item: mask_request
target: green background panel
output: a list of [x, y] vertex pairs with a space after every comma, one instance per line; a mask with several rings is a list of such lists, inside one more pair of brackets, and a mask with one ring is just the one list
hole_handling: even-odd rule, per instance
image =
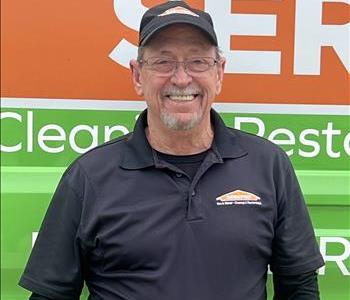
[[[21, 123], [15, 120], [5, 119], [1, 120], [1, 145], [13, 145], [22, 141], [23, 150], [13, 153], [1, 153], [1, 300], [21, 300], [27, 298], [28, 293], [16, 285], [28, 258], [32, 243], [32, 232], [38, 231], [52, 194], [67, 165], [80, 154], [73, 151], [68, 140], [68, 136], [74, 127], [82, 124], [98, 127], [98, 143], [104, 142], [104, 126], [123, 125], [131, 132], [136, 117], [139, 112], [135, 111], [50, 110], [46, 109], [13, 109], [7, 108], [1, 110], [19, 113], [23, 118]], [[349, 155], [345, 152], [343, 142], [349, 132], [350, 116], [295, 115], [267, 114], [244, 114], [224, 113], [222, 115], [227, 125], [233, 127], [235, 117], [251, 117], [261, 119], [265, 125], [265, 138], [276, 128], [286, 128], [292, 131], [296, 138], [296, 144], [292, 146], [283, 146], [284, 150], [294, 149], [294, 154], [290, 157], [295, 168], [306, 200], [318, 240], [327, 236], [344, 238], [347, 242], [346, 247], [350, 247], [350, 164]], [[346, 300], [350, 294], [350, 276], [343, 275], [336, 262], [326, 262], [325, 275], [319, 276], [322, 299], [329, 300]], [[320, 144], [320, 154], [313, 158], [304, 158], [297, 155], [298, 149], [309, 150], [298, 141], [301, 130], [312, 128], [320, 132], [326, 128], [329, 122], [333, 122], [333, 129], [340, 130], [341, 134], [334, 136], [332, 149], [340, 153], [340, 158], [330, 158], [326, 152], [326, 136], [321, 134], [312, 138]], [[39, 147], [36, 137], [40, 129], [47, 124], [56, 124], [62, 127], [67, 134], [67, 142], [46, 142], [51, 148], [64, 144], [65, 150], [61, 153], [47, 153]], [[33, 112], [33, 152], [26, 152], [27, 131], [26, 124], [28, 111]], [[327, 255], [340, 255], [347, 250], [341, 243], [328, 243], [327, 248]], [[86, 132], [77, 135], [77, 144], [81, 147], [87, 147], [91, 142], [91, 137]], [[244, 124], [241, 129], [255, 133], [257, 129], [255, 125]], [[343, 263], [350, 272], [350, 256]], [[272, 283], [269, 275], [268, 290], [271, 299]], [[111, 137], [116, 137], [122, 133], [117, 132]], [[86, 299], [87, 292], [81, 298]]]

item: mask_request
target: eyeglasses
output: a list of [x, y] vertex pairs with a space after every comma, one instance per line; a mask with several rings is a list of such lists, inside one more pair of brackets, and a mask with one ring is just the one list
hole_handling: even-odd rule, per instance
[[142, 64], [147, 65], [148, 68], [163, 76], [169, 76], [173, 74], [180, 64], [184, 65], [185, 72], [190, 75], [197, 75], [207, 71], [219, 61], [211, 57], [195, 57], [188, 59], [184, 61], [179, 61], [172, 59], [164, 57], [152, 57], [147, 59], [143, 59], [139, 61], [141, 65]]

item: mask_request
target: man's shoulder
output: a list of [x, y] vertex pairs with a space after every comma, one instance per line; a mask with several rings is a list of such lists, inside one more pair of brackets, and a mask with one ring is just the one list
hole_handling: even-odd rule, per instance
[[250, 148], [246, 150], [248, 150], [252, 148], [256, 150], [257, 152], [258, 150], [265, 151], [279, 151], [277, 152], [283, 151], [279, 146], [265, 138], [251, 133], [236, 129], [229, 127], [227, 127], [231, 133], [235, 136], [238, 142], [242, 144], [245, 148]]
[[289, 159], [288, 156], [282, 148], [276, 144], [263, 137], [250, 133], [233, 128], [227, 127], [231, 133], [235, 138], [236, 141], [247, 151], [249, 156], [253, 156], [259, 158], [259, 160], [278, 160], [285, 163], [289, 163]]
[[113, 139], [102, 144], [88, 151], [77, 158], [72, 164], [78, 164], [85, 169], [89, 170], [99, 168], [104, 168], [112, 165], [114, 166], [119, 164], [120, 158], [124, 148], [125, 142], [128, 140], [132, 133]]

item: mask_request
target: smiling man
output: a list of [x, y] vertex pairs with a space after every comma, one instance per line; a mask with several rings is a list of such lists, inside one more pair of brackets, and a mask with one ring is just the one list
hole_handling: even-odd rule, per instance
[[225, 60], [220, 54], [212, 20], [207, 13], [192, 8], [182, 1], [172, 1], [150, 8], [141, 20], [138, 58], [130, 62], [135, 90], [147, 102], [147, 109], [140, 115], [133, 133], [99, 146], [80, 157], [65, 172], [52, 200], [27, 266], [19, 284], [33, 292], [30, 299], [79, 299], [84, 281], [90, 292], [90, 299], [161, 300], [265, 300], [268, 264], [273, 272], [275, 299], [311, 300], [319, 298], [316, 270], [323, 265], [306, 207], [294, 172], [286, 154], [279, 148], [265, 139], [226, 127], [220, 117], [211, 107], [222, 86]]
[[[132, 60], [130, 64], [132, 69], [135, 89], [137, 93], [145, 98], [148, 107], [147, 116], [148, 126], [146, 132], [148, 140], [153, 148], [166, 153], [182, 155], [194, 154], [207, 150], [212, 145], [213, 133], [210, 118], [210, 111], [212, 103], [221, 90], [225, 60], [219, 55], [218, 50], [203, 32], [198, 28], [188, 24], [177, 23], [172, 25], [168, 25], [160, 31], [153, 34], [147, 41], [147, 47], [142, 42], [138, 60]], [[174, 143], [174, 139], [179, 139], [180, 143]]]

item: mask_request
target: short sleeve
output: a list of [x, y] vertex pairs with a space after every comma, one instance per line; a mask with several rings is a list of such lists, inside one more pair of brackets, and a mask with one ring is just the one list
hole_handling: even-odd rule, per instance
[[78, 234], [82, 208], [82, 196], [73, 187], [79, 177], [77, 168], [71, 166], [63, 176], [54, 194], [40, 229], [38, 236], [23, 274], [20, 280], [19, 285], [35, 293], [54, 299], [79, 299], [83, 284], [82, 257], [79, 241]]
[[279, 173], [280, 181], [277, 196], [277, 221], [275, 227], [275, 234], [272, 247], [272, 256], [270, 264], [271, 272], [282, 275], [295, 275], [316, 270], [324, 264], [314, 233], [312, 225], [302, 193], [295, 173], [288, 158], [286, 158], [286, 167]]

